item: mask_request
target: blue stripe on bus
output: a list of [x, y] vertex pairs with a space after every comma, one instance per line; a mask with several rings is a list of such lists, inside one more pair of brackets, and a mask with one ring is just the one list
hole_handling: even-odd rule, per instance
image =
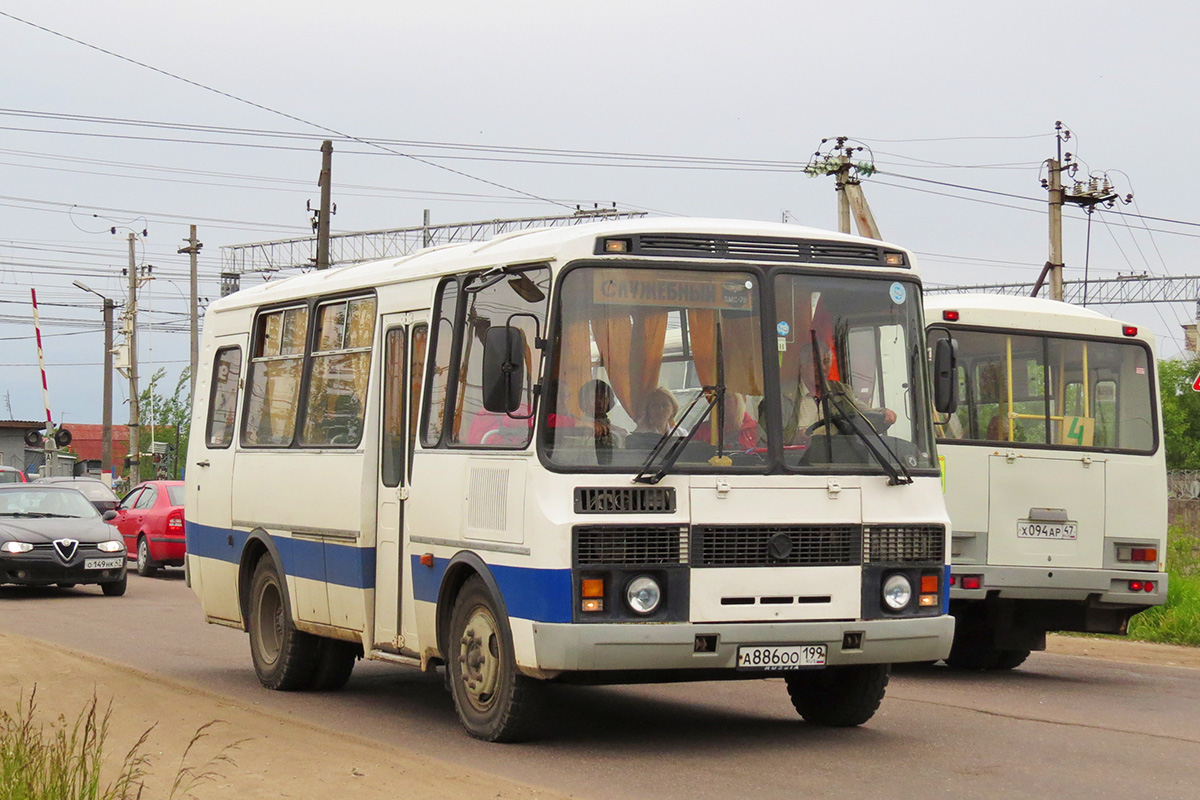
[[[284, 574], [359, 589], [369, 589], [375, 586], [376, 555], [374, 548], [370, 548], [272, 535], [272, 541], [280, 554]], [[550, 569], [489, 565], [510, 616], [542, 622], [572, 622], [572, 585], [570, 569]], [[187, 551], [194, 555], [238, 565], [249, 535], [246, 531], [202, 525], [190, 521], [185, 523]], [[421, 566], [418, 554], [410, 557], [415, 599], [436, 603], [443, 576], [449, 564], [449, 559], [436, 558], [433, 568]]]
[[[502, 595], [509, 616], [541, 622], [568, 623], [572, 621], [572, 582], [570, 569], [543, 569], [496, 565], [488, 565]], [[420, 555], [412, 555], [410, 559], [415, 599], [436, 603], [444, 574], [449, 564], [449, 559], [435, 558], [433, 567], [426, 567], [420, 564]]]
[[[272, 535], [271, 539], [280, 556], [284, 573], [290, 576], [322, 581], [337, 585], [360, 589], [374, 588], [375, 582], [375, 549], [330, 542], [323, 542]], [[186, 548], [190, 554], [238, 564], [249, 536], [248, 532], [209, 526], [186, 521]]]

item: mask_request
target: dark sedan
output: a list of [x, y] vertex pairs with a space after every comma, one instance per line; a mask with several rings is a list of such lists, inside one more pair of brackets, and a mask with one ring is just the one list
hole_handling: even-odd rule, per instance
[[29, 483], [0, 485], [0, 583], [40, 586], [55, 585], [66, 588], [79, 584], [99, 584], [106, 596], [122, 596], [126, 591], [125, 546], [120, 537], [82, 493], [68, 486]]
[[69, 486], [83, 493], [101, 514], [109, 510], [115, 510], [119, 502], [114, 492], [105, 482], [94, 478], [80, 476], [78, 477], [48, 477], [38, 478], [35, 482], [41, 484], [45, 483], [62, 486]]

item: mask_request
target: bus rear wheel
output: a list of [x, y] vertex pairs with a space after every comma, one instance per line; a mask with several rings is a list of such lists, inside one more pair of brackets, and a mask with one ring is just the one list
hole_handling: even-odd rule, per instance
[[889, 680], [890, 664], [874, 664], [831, 667], [818, 671], [798, 671], [785, 676], [788, 694], [795, 709], [806, 722], [827, 727], [848, 727], [860, 725], [868, 721], [879, 708]]
[[266, 556], [257, 563], [251, 583], [248, 623], [251, 653], [256, 673], [263, 686], [274, 690], [293, 691], [308, 689], [313, 684], [317, 663], [318, 638], [295, 628], [287, 612], [284, 584], [272, 559]]
[[451, 691], [460, 722], [473, 737], [490, 742], [512, 742], [528, 738], [532, 731], [540, 686], [535, 680], [521, 674], [516, 666], [511, 635], [506, 619], [496, 611], [497, 605], [483, 581], [477, 576], [473, 576], [464, 583], [454, 603], [445, 651]]

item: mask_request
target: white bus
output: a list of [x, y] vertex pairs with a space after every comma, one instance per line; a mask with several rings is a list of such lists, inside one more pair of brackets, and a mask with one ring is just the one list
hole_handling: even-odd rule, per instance
[[1165, 601], [1166, 470], [1152, 337], [1146, 332], [1086, 309], [1044, 299], [977, 294], [929, 296], [925, 301], [930, 345], [949, 339], [956, 343], [959, 408], [937, 424], [938, 453], [944, 461], [945, 498], [953, 524], [950, 595], [957, 626], [948, 665], [970, 669], [1013, 669], [1034, 650], [1043, 650], [1047, 631], [1125, 633], [1130, 616]]
[[529, 733], [545, 681], [607, 683], [782, 676], [797, 712], [818, 725], [857, 725], [872, 717], [884, 693], [890, 662], [938, 659], [948, 654], [954, 620], [947, 614], [948, 524], [934, 450], [920, 287], [910, 252], [878, 242], [777, 224], [656, 218], [525, 232], [267, 283], [213, 302], [206, 316], [187, 474], [188, 575], [209, 622], [246, 629], [260, 682], [273, 689], [331, 689], [345, 683], [358, 656], [445, 671], [462, 725], [481, 740], [513, 740]]

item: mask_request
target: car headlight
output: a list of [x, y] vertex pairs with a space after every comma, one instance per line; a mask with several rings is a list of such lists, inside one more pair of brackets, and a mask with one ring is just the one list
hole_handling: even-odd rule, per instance
[[648, 576], [639, 576], [630, 581], [626, 590], [626, 599], [630, 608], [638, 614], [650, 614], [657, 608], [661, 600], [661, 590], [659, 584], [652, 578]]
[[901, 610], [909, 604], [912, 596], [912, 587], [908, 578], [902, 574], [894, 574], [885, 581], [882, 591], [883, 599], [887, 606], [893, 610]]
[[15, 554], [19, 554], [31, 551], [33, 548], [33, 544], [22, 542], [11, 541], [0, 544], [0, 552]]
[[96, 546], [100, 551], [112, 553], [125, 550], [125, 545], [122, 541], [112, 540], [101, 542]]

